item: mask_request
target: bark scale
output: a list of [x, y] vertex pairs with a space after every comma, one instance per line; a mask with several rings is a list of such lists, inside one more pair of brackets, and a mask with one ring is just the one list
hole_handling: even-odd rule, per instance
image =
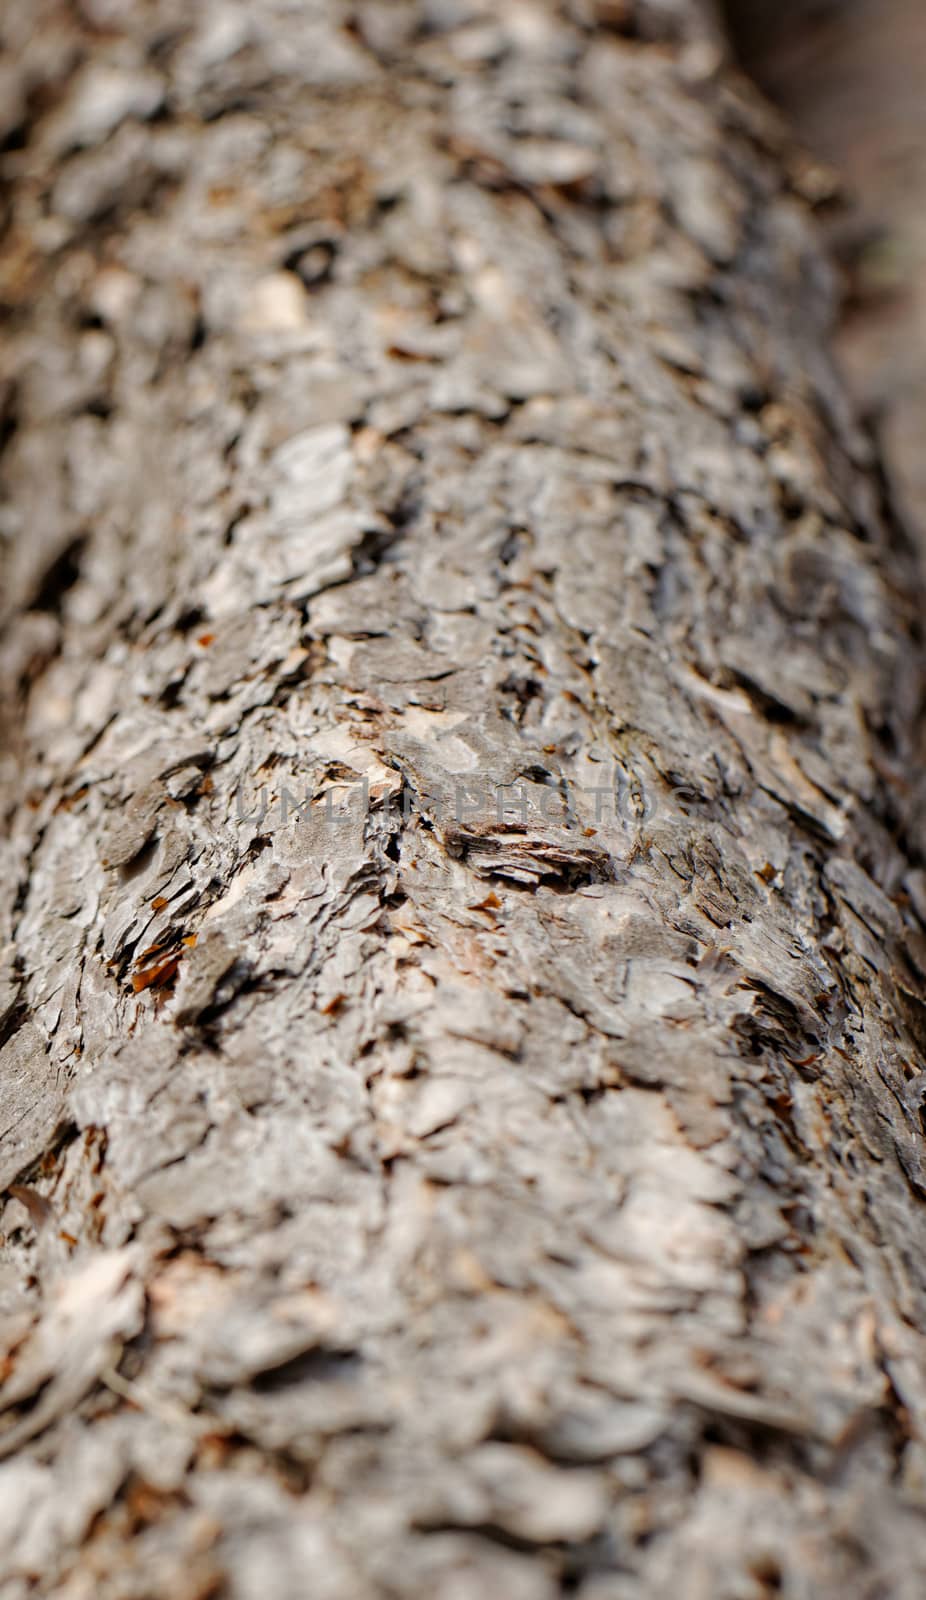
[[8, 1595], [469, 1600], [922, 1596], [926, 1579], [926, 1275], [923, 1264], [924, 929], [921, 588], [825, 353], [832, 292], [777, 125], [728, 67], [710, 15], [693, 0], [202, 4], [46, 4], [7, 15], [10, 193], [0, 272], [5, 307], [5, 682], [10, 690], [0, 1101], [5, 1379], [0, 1405], [0, 1561]]

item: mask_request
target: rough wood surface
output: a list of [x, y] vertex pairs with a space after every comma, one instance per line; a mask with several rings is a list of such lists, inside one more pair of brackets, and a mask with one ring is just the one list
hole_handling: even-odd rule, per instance
[[0, 1119], [2, 1362], [0, 1553], [4, 1600], [373, 1599], [763, 1600], [926, 1593], [926, 1283], [921, 1051], [925, 1036], [920, 589], [825, 354], [831, 293], [792, 165], [695, 0], [420, 0], [417, 4], [42, 0], [4, 9], [7, 213], [3, 246], [7, 726]]

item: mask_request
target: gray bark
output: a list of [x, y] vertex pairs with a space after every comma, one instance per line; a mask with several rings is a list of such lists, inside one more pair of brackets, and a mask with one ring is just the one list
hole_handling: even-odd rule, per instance
[[926, 1033], [919, 579], [824, 351], [833, 292], [778, 125], [727, 65], [710, 17], [694, 0], [250, 4], [46, 4], [6, 8], [9, 205], [0, 280], [8, 312], [4, 680], [10, 691], [3, 944], [0, 1568], [6, 1596], [364, 1600], [368, 1597], [799, 1600], [926, 1593], [926, 1292], [921, 1049]]

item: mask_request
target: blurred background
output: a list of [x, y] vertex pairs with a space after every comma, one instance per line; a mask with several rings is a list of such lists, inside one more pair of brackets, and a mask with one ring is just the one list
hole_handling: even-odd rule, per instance
[[926, 549], [926, 231], [926, 0], [726, 0], [728, 21], [741, 62], [780, 109], [803, 145], [834, 168], [835, 190], [820, 214], [845, 277], [846, 297], [838, 338], [838, 353], [863, 413], [878, 435], [897, 506]]
[[[832, 178], [820, 181], [821, 221], [844, 273], [845, 297], [837, 350], [861, 411], [879, 439], [898, 510], [926, 546], [926, 270], [926, 0], [714, 0], [724, 12], [740, 62], [773, 103], [808, 154], [832, 167]], [[67, 19], [89, 18], [101, 31], [126, 8], [129, 0], [0, 0], [0, 158], [7, 152], [15, 163], [26, 111], [17, 84], [16, 57], [28, 46], [40, 84], [35, 97], [41, 110], [41, 83], [51, 84], [65, 69], [70, 47]], [[15, 241], [0, 266], [0, 299], [16, 303], [28, 278], [29, 240]], [[595, 0], [588, 13], [623, 17], [632, 0]], [[128, 105], [145, 116], [145, 96], [152, 90], [144, 75], [133, 84], [139, 100]], [[0, 384], [0, 440], [4, 429], [3, 390]], [[179, 20], [184, 14], [184, 0], [174, 0]]]

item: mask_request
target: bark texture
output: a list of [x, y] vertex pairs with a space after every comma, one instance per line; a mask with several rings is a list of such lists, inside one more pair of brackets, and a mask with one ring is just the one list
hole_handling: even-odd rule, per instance
[[710, 15], [693, 0], [421, 0], [417, 3], [39, 2], [5, 8], [8, 208], [0, 280], [7, 311], [4, 679], [10, 688], [0, 1089], [3, 1331], [0, 1528], [3, 1595], [133, 1600], [478, 1600], [752, 1600], [926, 1593], [926, 1288], [921, 1053], [926, 1027], [919, 581], [824, 353], [831, 290], [777, 126], [726, 66]]

